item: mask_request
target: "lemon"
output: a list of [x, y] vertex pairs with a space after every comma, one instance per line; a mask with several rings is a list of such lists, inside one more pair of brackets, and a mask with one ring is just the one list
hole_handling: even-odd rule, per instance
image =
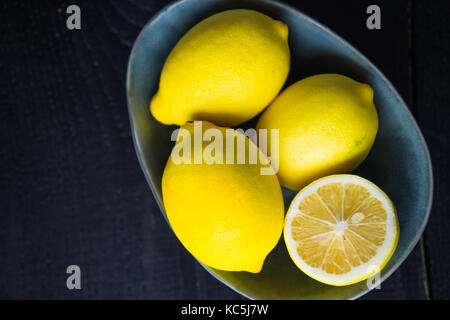
[[[185, 248], [201, 262], [216, 269], [231, 271], [245, 271], [257, 273], [261, 270], [266, 256], [274, 248], [282, 233], [284, 217], [284, 204], [280, 185], [276, 175], [264, 155], [253, 142], [240, 133], [232, 129], [228, 129], [238, 139], [244, 139], [247, 152], [245, 164], [231, 163], [211, 163], [207, 158], [195, 165], [195, 156], [200, 154], [204, 155], [210, 143], [206, 140], [196, 144], [194, 140], [195, 125], [189, 122], [180, 128], [190, 133], [189, 138], [179, 133], [178, 140], [166, 165], [162, 179], [162, 192], [164, 205], [170, 225]], [[193, 144], [179, 153], [190, 153], [191, 163], [184, 163], [174, 159], [178, 147], [183, 143]], [[214, 135], [221, 135], [225, 138], [227, 128], [219, 127], [203, 120], [202, 131], [214, 129]], [[252, 152], [257, 153], [260, 159], [253, 164], [248, 161]], [[233, 156], [229, 159], [238, 159], [237, 142], [232, 150]], [[272, 170], [270, 175], [261, 175], [261, 168]], [[224, 150], [224, 160], [229, 149]], [[221, 150], [215, 150], [212, 154], [216, 154]]]
[[[367, 156], [374, 142], [378, 126], [378, 117], [373, 101], [373, 90], [369, 85], [357, 82], [345, 76], [334, 74], [322, 74], [300, 80], [283, 91], [265, 111], [261, 116], [257, 124], [257, 129], [279, 129], [279, 169], [278, 176], [282, 185], [294, 190], [298, 190], [316, 179], [327, 175], [341, 173], [349, 173], [357, 167]], [[270, 137], [271, 130], [267, 130]]]
[[172, 50], [166, 61], [161, 74], [158, 92], [153, 97], [150, 106], [151, 112], [156, 119], [165, 124], [181, 125], [190, 120], [208, 120], [218, 125], [235, 126], [252, 118], [268, 106], [280, 91], [288, 75], [290, 64], [290, 56], [288, 44], [288, 29], [287, 25], [254, 10], [238, 9], [221, 12], [198, 23], [183, 36]]
[[290, 205], [285, 221], [284, 232], [285, 242], [291, 257], [297, 266], [308, 275], [317, 280], [331, 285], [340, 286], [347, 285], [364, 280], [377, 273], [385, 266], [395, 250], [398, 241], [399, 231], [396, 213], [394, 206], [386, 194], [373, 183], [356, 175], [333, 175], [318, 180], [312, 183], [299, 192]]

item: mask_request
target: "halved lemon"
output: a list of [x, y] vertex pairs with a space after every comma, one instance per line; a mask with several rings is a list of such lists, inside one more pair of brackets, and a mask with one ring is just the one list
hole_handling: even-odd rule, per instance
[[289, 253], [294, 262], [301, 270], [314, 279], [327, 284], [338, 286], [349, 285], [366, 279], [379, 272], [386, 264], [394, 252], [398, 242], [399, 230], [395, 208], [391, 201], [383, 191], [370, 181], [355, 175], [332, 175], [315, 181], [300, 191], [292, 201], [285, 219], [284, 236]]

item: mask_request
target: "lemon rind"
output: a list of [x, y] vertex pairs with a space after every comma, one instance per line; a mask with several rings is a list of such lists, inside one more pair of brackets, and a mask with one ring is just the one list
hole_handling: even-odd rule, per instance
[[[324, 177], [313, 182], [301, 190], [295, 197], [290, 205], [286, 215], [283, 235], [289, 255], [298, 268], [312, 278], [323, 283], [336, 286], [344, 286], [360, 282], [369, 278], [382, 270], [392, 256], [397, 246], [399, 235], [399, 227], [395, 208], [392, 202], [386, 194], [377, 186], [368, 180], [358, 176], [349, 174], [341, 174]], [[366, 187], [372, 195], [381, 201], [387, 213], [387, 224], [386, 237], [383, 243], [378, 249], [377, 254], [367, 262], [357, 267], [346, 273], [338, 275], [330, 274], [319, 268], [315, 268], [308, 265], [298, 254], [296, 250], [296, 242], [287, 235], [291, 234], [291, 223], [296, 214], [298, 206], [302, 199], [315, 191], [322, 186], [333, 182], [348, 183], [354, 183]]]

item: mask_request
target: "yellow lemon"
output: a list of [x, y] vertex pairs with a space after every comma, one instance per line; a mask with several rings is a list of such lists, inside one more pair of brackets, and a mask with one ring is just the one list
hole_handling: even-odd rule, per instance
[[286, 216], [284, 231], [285, 242], [291, 257], [297, 266], [304, 272], [316, 280], [329, 284], [339, 286], [347, 285], [364, 280], [377, 273], [384, 267], [394, 252], [398, 242], [399, 230], [395, 208], [386, 194], [370, 181], [354, 175], [335, 175], [320, 179], [312, 183], [299, 192], [292, 202]]
[[280, 91], [288, 75], [290, 64], [290, 55], [288, 45], [288, 25], [253, 10], [238, 9], [218, 13], [198, 23], [181, 38], [169, 55], [162, 70], [158, 91], [152, 99], [150, 106], [152, 115], [161, 123], [181, 125], [190, 120], [207, 120], [222, 126], [235, 126], [252, 118], [268, 106]]
[[[336, 173], [348, 173], [355, 169], [367, 156], [374, 142], [378, 127], [378, 117], [373, 101], [373, 90], [369, 85], [357, 82], [345, 76], [334, 74], [321, 74], [304, 79], [295, 83], [282, 92], [264, 112], [257, 123], [257, 129], [279, 129], [279, 170], [278, 175], [281, 184], [291, 189], [298, 190], [317, 178]], [[269, 136], [272, 130], [268, 130]]]
[[[282, 233], [284, 217], [284, 204], [280, 185], [276, 175], [264, 155], [255, 144], [242, 134], [235, 130], [216, 126], [205, 121], [195, 123], [188, 123], [182, 126], [178, 134], [177, 142], [167, 163], [162, 178], [162, 192], [164, 205], [168, 219], [176, 235], [183, 245], [201, 262], [219, 270], [259, 272], [268, 253], [274, 248]], [[241, 142], [246, 150], [245, 163], [232, 163], [240, 158], [238, 152], [242, 152], [242, 148], [238, 148], [238, 142], [230, 149], [225, 148], [230, 137]], [[203, 139], [198, 140], [200, 134], [196, 127], [197, 123], [202, 123]], [[250, 154], [257, 154], [257, 161], [250, 162]], [[216, 142], [223, 139], [215, 148], [211, 148], [211, 143]], [[203, 157], [200, 162], [196, 157]], [[224, 150], [218, 146], [223, 146]]]

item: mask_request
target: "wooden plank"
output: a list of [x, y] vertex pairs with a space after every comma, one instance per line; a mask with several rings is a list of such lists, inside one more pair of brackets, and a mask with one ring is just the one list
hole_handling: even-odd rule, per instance
[[[132, 22], [123, 17], [119, 2], [104, 2], [80, 1], [83, 17], [82, 31], [72, 32], [65, 29], [65, 3], [53, 2], [1, 3], [2, 32], [0, 36], [1, 68], [3, 73], [0, 97], [2, 102], [0, 134], [2, 145], [0, 155], [2, 166], [0, 184], [1, 199], [0, 252], [3, 258], [0, 268], [0, 298], [138, 298], [157, 299], [242, 298], [209, 276], [182, 247], [163, 219], [140, 170], [132, 144], [126, 106], [125, 81], [127, 62], [132, 43], [143, 25], [164, 3], [154, 3], [145, 10], [133, 3], [128, 4], [131, 15], [137, 19], [145, 12], [145, 17], [137, 22]], [[78, 264], [82, 270], [82, 291], [70, 291], [65, 288], [66, 269], [69, 264]]]
[[430, 151], [433, 164], [434, 178], [434, 200], [431, 215], [424, 239], [427, 257], [431, 296], [435, 299], [448, 299], [450, 290], [450, 277], [448, 272], [450, 261], [448, 254], [450, 250], [450, 222], [447, 204], [450, 199], [449, 191], [450, 171], [449, 161], [450, 149], [449, 137], [450, 129], [448, 122], [450, 118], [450, 92], [448, 88], [450, 81], [450, 41], [450, 26], [448, 22], [450, 15], [450, 5], [448, 1], [435, 1], [431, 2], [415, 1], [414, 19], [415, 23], [414, 33], [415, 75], [414, 84], [418, 123], [422, 129]]
[[[0, 253], [3, 258], [0, 268], [0, 298], [60, 298], [241, 299], [238, 295], [210, 276], [182, 247], [163, 219], [139, 168], [132, 145], [126, 107], [125, 86], [126, 67], [131, 45], [142, 27], [152, 15], [165, 5], [166, 1], [134, 0], [80, 1], [83, 18], [82, 31], [68, 31], [65, 27], [65, 8], [72, 3], [55, 1], [4, 2], [0, 3], [0, 70], [4, 76], [0, 78], [0, 137], [1, 141], [0, 202]], [[365, 9], [370, 1], [348, 1], [339, 3], [318, 1], [288, 1], [328, 26], [353, 44], [377, 64], [405, 97], [409, 96], [409, 76], [407, 32], [407, 1], [379, 1], [383, 11], [383, 30], [371, 32], [365, 28]], [[425, 297], [423, 259], [420, 248], [413, 253], [396, 273], [384, 283], [381, 290], [372, 291], [366, 298], [387, 298], [416, 299]], [[65, 288], [65, 268], [71, 264], [79, 264], [83, 273], [82, 291], [70, 291]]]

